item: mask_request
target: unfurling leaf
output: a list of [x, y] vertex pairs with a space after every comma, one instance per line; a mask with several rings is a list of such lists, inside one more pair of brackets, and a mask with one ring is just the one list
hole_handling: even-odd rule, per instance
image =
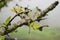
[[40, 24], [36, 22], [32, 22], [30, 25], [30, 27], [31, 27], [35, 30], [41, 27], [41, 24]]
[[11, 9], [12, 12], [16, 12], [14, 8]]
[[17, 6], [16, 7], [11, 9], [12, 12], [16, 12], [19, 13], [23, 12], [23, 9], [21, 7]]
[[4, 24], [7, 25], [9, 22], [11, 18], [11, 16], [10, 16], [5, 20]]
[[28, 14], [28, 17], [31, 18], [32, 18], [32, 16], [29, 12]]

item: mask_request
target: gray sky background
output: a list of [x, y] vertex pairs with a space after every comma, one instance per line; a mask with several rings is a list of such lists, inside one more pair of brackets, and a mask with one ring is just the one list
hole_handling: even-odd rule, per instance
[[[12, 2], [8, 3], [8, 7], [4, 7], [0, 13], [0, 23], [1, 25], [8, 16], [12, 16], [12, 17], [16, 14], [12, 12], [11, 11], [10, 9], [14, 6], [15, 6], [16, 3], [20, 5], [21, 6], [26, 7], [28, 5], [30, 9], [33, 9], [37, 6], [41, 9], [43, 10], [49, 6], [51, 4], [57, 0], [21, 0], [23, 1], [19, 0], [13, 0]], [[53, 10], [54, 11], [49, 12], [46, 20], [42, 21], [41, 20], [41, 24], [48, 24], [49, 26], [60, 27], [60, 4]], [[13, 19], [16, 20], [12, 22], [15, 22], [17, 21], [20, 20], [19, 16], [18, 18]], [[60, 3], [60, 0], [58, 0], [59, 2]]]

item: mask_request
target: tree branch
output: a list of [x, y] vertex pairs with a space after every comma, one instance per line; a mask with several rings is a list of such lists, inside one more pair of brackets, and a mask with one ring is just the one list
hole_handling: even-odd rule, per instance
[[[6, 31], [4, 27], [0, 27], [0, 35], [7, 35], [5, 34], [10, 33], [19, 27], [22, 27], [20, 26], [28, 24], [28, 20], [30, 20], [31, 23], [33, 20], [27, 19], [22, 19], [16, 23], [9, 25], [8, 24], [8, 29]], [[45, 16], [46, 16], [47, 13], [52, 10], [57, 6], [59, 2], [57, 1], [55, 2], [46, 9], [41, 12], [43, 14], [39, 16], [38, 19], [34, 20], [35, 21], [41, 20], [39, 19]], [[11, 21], [9, 23], [16, 17], [15, 15], [12, 20], [11, 18]]]
[[53, 10], [59, 3], [58, 1], [54, 1], [56, 2], [52, 3], [49, 7], [42, 11], [40, 16], [35, 20], [37, 21], [41, 19], [41, 18], [46, 16], [48, 12]]

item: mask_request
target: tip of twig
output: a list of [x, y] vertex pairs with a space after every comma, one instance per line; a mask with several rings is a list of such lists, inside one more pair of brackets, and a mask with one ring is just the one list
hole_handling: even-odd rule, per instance
[[58, 5], [59, 3], [59, 1], [55, 1], [55, 5]]

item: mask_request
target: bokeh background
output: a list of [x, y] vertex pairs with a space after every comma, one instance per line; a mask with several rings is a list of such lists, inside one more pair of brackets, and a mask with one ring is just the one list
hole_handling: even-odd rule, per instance
[[[13, 17], [16, 13], [11, 12], [11, 8], [15, 6], [17, 3], [19, 6], [26, 7], [28, 6], [28, 8], [32, 9], [33, 11], [36, 6], [37, 6], [42, 10], [46, 9], [47, 7], [56, 1], [59, 1], [59, 5], [53, 10], [48, 13], [48, 16], [46, 16], [47, 19], [40, 22], [40, 24], [45, 25], [46, 24], [50, 26], [47, 28], [43, 28], [43, 31], [42, 32], [38, 30], [35, 30], [35, 31], [31, 29], [31, 33], [29, 35], [28, 31], [29, 33], [29, 28], [28, 27], [24, 25], [23, 27], [19, 28], [17, 28], [18, 32], [13, 32], [9, 34], [13, 37], [25, 39], [25, 38], [28, 39], [32, 39], [36, 40], [34, 39], [38, 40], [42, 39], [40, 40], [60, 40], [60, 0], [13, 0], [12, 2], [8, 3], [8, 7], [1, 8], [3, 9], [0, 11], [0, 25], [2, 25], [6, 18], [9, 16]], [[16, 17], [13, 21], [12, 23], [16, 22], [21, 19], [18, 17]]]

